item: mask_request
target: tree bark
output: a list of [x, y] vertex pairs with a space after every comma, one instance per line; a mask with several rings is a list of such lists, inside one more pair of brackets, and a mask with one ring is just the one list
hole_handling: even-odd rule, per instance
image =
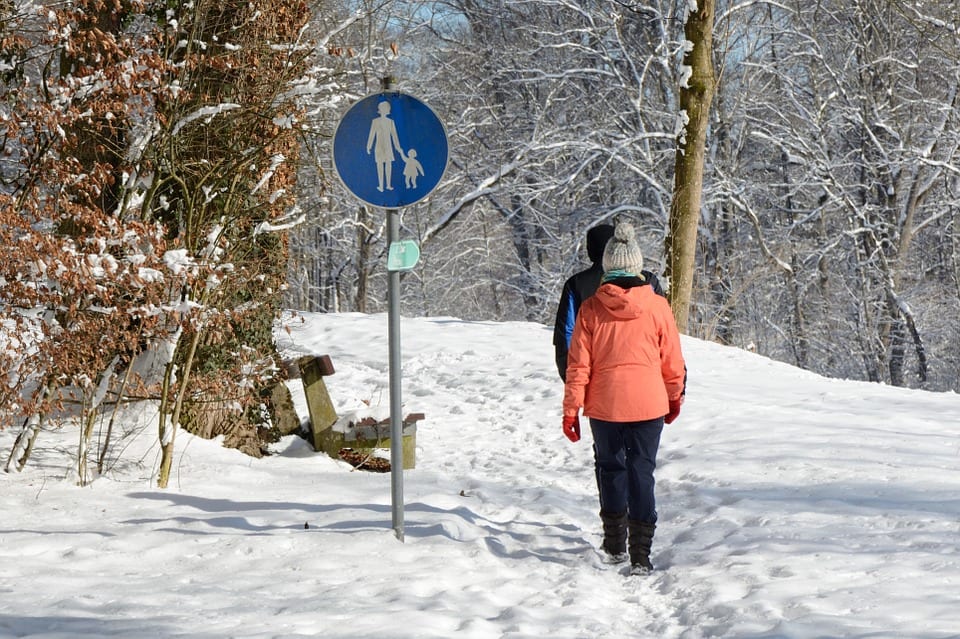
[[673, 190], [665, 249], [669, 287], [668, 295], [678, 328], [683, 334], [688, 331], [695, 265], [697, 236], [702, 198], [705, 142], [709, 123], [710, 108], [715, 90], [715, 80], [712, 58], [712, 41], [714, 10], [714, 0], [698, 0], [696, 8], [688, 14], [684, 30], [687, 41], [693, 45], [684, 53], [683, 66], [691, 74], [680, 90], [680, 110]]

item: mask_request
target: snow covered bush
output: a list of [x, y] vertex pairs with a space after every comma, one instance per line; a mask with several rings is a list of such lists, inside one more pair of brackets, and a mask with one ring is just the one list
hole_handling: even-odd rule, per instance
[[291, 196], [294, 171], [287, 158], [297, 159], [297, 109], [288, 91], [302, 69], [301, 29], [309, 12], [300, 0], [170, 3], [80, 0], [46, 7], [28, 2], [3, 4], [0, 17], [0, 144], [0, 279], [1, 363], [7, 373], [0, 391], [6, 408], [0, 415], [0, 427], [74, 405], [81, 424], [89, 424], [104, 399], [151, 398], [160, 403], [159, 432], [167, 467], [183, 404], [212, 397], [223, 400], [245, 420], [262, 421], [261, 395], [280, 373], [270, 331], [280, 305], [287, 245], [280, 228], [298, 214]]

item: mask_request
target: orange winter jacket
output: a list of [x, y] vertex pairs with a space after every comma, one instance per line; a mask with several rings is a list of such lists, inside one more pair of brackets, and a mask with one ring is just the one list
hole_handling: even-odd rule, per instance
[[609, 282], [602, 285], [594, 295], [583, 302], [577, 317], [569, 350], [563, 404], [563, 415], [577, 415], [581, 406], [585, 416], [613, 422], [645, 421], [663, 416], [668, 412], [668, 400], [678, 400], [684, 392], [685, 367], [678, 330], [669, 304], [648, 285], [623, 288], [615, 283]]

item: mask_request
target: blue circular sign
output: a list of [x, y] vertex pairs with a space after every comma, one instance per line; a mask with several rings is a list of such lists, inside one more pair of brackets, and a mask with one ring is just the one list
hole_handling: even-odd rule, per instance
[[398, 208], [421, 201], [438, 185], [445, 171], [448, 160], [448, 143], [444, 126], [436, 115], [426, 104], [411, 96], [396, 92], [382, 92], [362, 99], [353, 105], [340, 120], [333, 141], [334, 168], [344, 185], [359, 199], [374, 206], [386, 208]]

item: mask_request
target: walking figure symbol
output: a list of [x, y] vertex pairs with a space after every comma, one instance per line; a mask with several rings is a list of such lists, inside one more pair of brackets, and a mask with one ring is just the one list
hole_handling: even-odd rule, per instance
[[372, 153], [376, 164], [377, 180], [377, 190], [382, 193], [385, 189], [392, 192], [392, 169], [395, 159], [394, 150], [398, 153], [404, 164], [405, 187], [409, 189], [416, 188], [417, 175], [424, 175], [424, 170], [420, 162], [416, 160], [417, 152], [411, 148], [406, 154], [400, 144], [395, 123], [390, 117], [391, 107], [389, 101], [381, 101], [378, 105], [379, 116], [372, 119], [366, 146], [367, 155]]

